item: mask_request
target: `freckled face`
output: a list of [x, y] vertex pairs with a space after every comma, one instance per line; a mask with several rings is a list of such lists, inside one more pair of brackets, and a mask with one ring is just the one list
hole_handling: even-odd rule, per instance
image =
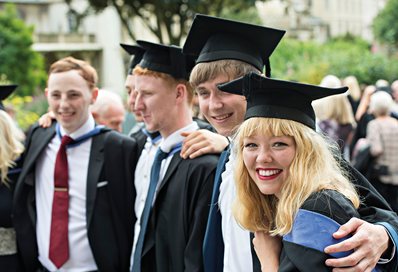
[[248, 171], [250, 176], [256, 184], [261, 192], [266, 195], [276, 195], [278, 198], [283, 184], [286, 180], [289, 174], [289, 168], [296, 154], [296, 145], [293, 137], [287, 136], [277, 136], [255, 135], [253, 136], [244, 138], [243, 143], [243, 150], [242, 152], [244, 163]]

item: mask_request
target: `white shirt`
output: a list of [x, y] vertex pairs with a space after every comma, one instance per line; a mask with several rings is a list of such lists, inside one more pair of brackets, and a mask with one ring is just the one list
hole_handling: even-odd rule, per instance
[[236, 197], [236, 189], [234, 177], [234, 164], [236, 159], [236, 155], [233, 151], [234, 149], [232, 148], [225, 170], [221, 175], [222, 181], [220, 185], [219, 205], [222, 218], [221, 221], [222, 232], [224, 244], [224, 272], [230, 272], [253, 271], [252, 257], [250, 243], [250, 232], [239, 226], [232, 213], [232, 206]]
[[131, 263], [131, 267], [133, 263], [134, 254], [140, 230], [141, 222], [140, 223], [142, 213], [144, 208], [147, 194], [149, 188], [151, 168], [153, 163], [156, 152], [160, 142], [161, 138], [159, 136], [159, 140], [153, 143], [149, 136], [147, 138], [146, 143], [138, 161], [135, 172], [135, 185], [137, 196], [135, 202], [134, 210], [137, 218], [134, 229], [134, 239], [130, 265]]
[[[142, 213], [144, 208], [149, 187], [151, 168], [159, 145], [153, 146], [149, 138], [147, 138], [147, 142], [137, 164], [135, 175], [135, 184], [137, 195], [135, 205], [135, 209], [137, 220], [135, 226], [135, 230], [133, 248], [131, 256], [130, 269], [132, 267], [137, 240], [139, 235], [141, 222], [140, 222]], [[183, 141], [184, 137], [180, 136], [181, 132], [190, 132], [200, 129], [196, 122], [192, 122], [191, 124], [174, 132], [165, 139], [161, 139], [159, 146], [161, 150], [167, 153], [171, 152], [174, 147]], [[169, 165], [173, 156], [173, 152], [167, 158], [162, 161], [161, 167], [159, 175], [159, 179], [155, 193], [154, 200], [154, 203], [159, 189], [160, 184], [166, 173]], [[143, 167], [141, 172], [140, 166]]]
[[[87, 140], [75, 147], [67, 148], [69, 183], [69, 219], [68, 223], [69, 249], [69, 258], [65, 264], [58, 270], [49, 258], [49, 252], [51, 221], [54, 186], [54, 172], [56, 157], [62, 140], [56, 134], [39, 157], [37, 161], [35, 174], [36, 184], [35, 191], [37, 218], [36, 231], [39, 255], [39, 260], [44, 267], [51, 271], [64, 271], [77, 272], [98, 270], [89, 243], [87, 235], [86, 204], [86, 190], [89, 159], [91, 148], [91, 138]], [[83, 126], [68, 136], [75, 139], [92, 130], [96, 126], [91, 114], [89, 118]], [[66, 134], [61, 126], [61, 135]]]

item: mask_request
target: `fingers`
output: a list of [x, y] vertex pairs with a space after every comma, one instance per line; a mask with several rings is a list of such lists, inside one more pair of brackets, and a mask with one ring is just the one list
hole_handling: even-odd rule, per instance
[[334, 233], [333, 236], [336, 239], [340, 239], [346, 236], [351, 233], [355, 232], [365, 221], [362, 220], [357, 218], [351, 218], [348, 222], [340, 227], [337, 232]]
[[180, 154], [181, 157], [185, 159], [190, 158], [195, 158], [190, 156], [198, 156], [198, 152], [197, 151], [201, 149], [205, 145], [202, 138], [201, 134], [196, 131], [194, 132], [187, 133], [185, 132], [180, 135], [186, 137], [183, 142], [183, 145]]
[[346, 240], [337, 244], [325, 248], [325, 253], [332, 253], [353, 250], [355, 251], [348, 256], [343, 258], [326, 260], [326, 265], [334, 267], [333, 271], [371, 271], [376, 265], [381, 256], [388, 246], [389, 239], [385, 229], [381, 226], [368, 223], [359, 219], [351, 220], [340, 230], [342, 233], [346, 233], [350, 232], [354, 233], [353, 236]]
[[[370, 265], [370, 260], [365, 258], [366, 256], [363, 251], [359, 250], [354, 252], [348, 256], [341, 258], [327, 259], [326, 261], [326, 265], [329, 266], [337, 268], [343, 268], [347, 269], [348, 267], [352, 268], [357, 267], [363, 269], [359, 271], [362, 271], [367, 267]], [[356, 270], [352, 270], [353, 271], [358, 271]], [[351, 271], [351, 270], [347, 270], [347, 271]]]
[[44, 115], [43, 116], [39, 118], [38, 123], [40, 126], [44, 128], [48, 128], [51, 124], [51, 118], [46, 114]]

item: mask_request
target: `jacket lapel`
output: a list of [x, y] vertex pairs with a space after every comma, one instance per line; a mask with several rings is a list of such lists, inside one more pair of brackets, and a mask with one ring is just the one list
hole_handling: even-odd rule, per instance
[[179, 154], [179, 152], [176, 152], [173, 156], [169, 165], [167, 169], [166, 173], [159, 186], [158, 194], [159, 194], [161, 190], [168, 181], [173, 175], [181, 161], [183, 160]]
[[[159, 195], [162, 189], [172, 177], [178, 166], [183, 159], [180, 157], [179, 152], [178, 152], [173, 155], [173, 156], [166, 172], [166, 173], [159, 186], [159, 189], [157, 194]], [[145, 256], [149, 250], [153, 247], [155, 242], [154, 241], [155, 235], [146, 235], [142, 253], [142, 256]], [[150, 228], [154, 228], [154, 209], [153, 207], [152, 212], [152, 213], [150, 217], [150, 222], [148, 225], [147, 233], [149, 232], [153, 232], [154, 230]], [[156, 204], [153, 206], [155, 207]], [[156, 203], [156, 199], [155, 202]]]
[[45, 129], [38, 128], [38, 130], [33, 136], [30, 143], [29, 152], [25, 154], [28, 155], [24, 158], [23, 167], [20, 177], [24, 177], [25, 182], [31, 183], [28, 185], [32, 185], [33, 180], [29, 179], [25, 179], [26, 175], [31, 172], [39, 156], [44, 149], [55, 135], [55, 124], [51, 128]]
[[93, 212], [97, 189], [97, 184], [99, 180], [102, 167], [104, 163], [104, 137], [105, 133], [100, 133], [102, 134], [97, 135], [92, 138], [92, 142], [90, 154], [88, 172], [87, 176], [86, 209], [87, 229], [89, 228]]

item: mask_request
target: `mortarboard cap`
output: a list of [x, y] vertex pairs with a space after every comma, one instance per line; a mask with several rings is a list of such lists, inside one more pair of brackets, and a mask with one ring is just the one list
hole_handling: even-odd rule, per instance
[[123, 44], [121, 42], [120, 46], [129, 54], [133, 56], [131, 57], [128, 70], [128, 75], [132, 74], [132, 72], [135, 67], [141, 60], [145, 51], [141, 46], [137, 45], [133, 45]]
[[216, 61], [217, 60], [231, 59], [243, 61], [252, 65], [262, 72], [265, 64], [266, 66], [266, 73], [269, 77], [270, 71], [269, 58], [285, 33], [285, 31], [271, 28], [229, 20], [205, 15], [197, 14], [194, 19], [183, 48], [183, 53], [197, 57], [196, 63]]
[[142, 59], [138, 65], [142, 67], [154, 71], [168, 74], [172, 76], [177, 79], [184, 79], [188, 80], [190, 72], [194, 65], [194, 60], [192, 57], [188, 56], [182, 54], [182, 48], [172, 45], [169, 46], [167, 45], [158, 44], [145, 41], [137, 41], [137, 44], [144, 48], [145, 52]]
[[347, 87], [335, 88], [328, 88], [294, 82], [271, 79], [252, 72], [231, 82], [218, 85], [219, 89], [226, 92], [245, 96], [247, 101], [247, 107], [245, 119], [253, 117], [263, 117], [285, 119], [292, 120], [303, 124], [315, 130], [315, 114], [311, 104], [313, 100], [346, 92], [348, 89]]
[[2, 101], [4, 100], [16, 89], [17, 85], [0, 85], [0, 110], [4, 110], [4, 105], [3, 107]]

